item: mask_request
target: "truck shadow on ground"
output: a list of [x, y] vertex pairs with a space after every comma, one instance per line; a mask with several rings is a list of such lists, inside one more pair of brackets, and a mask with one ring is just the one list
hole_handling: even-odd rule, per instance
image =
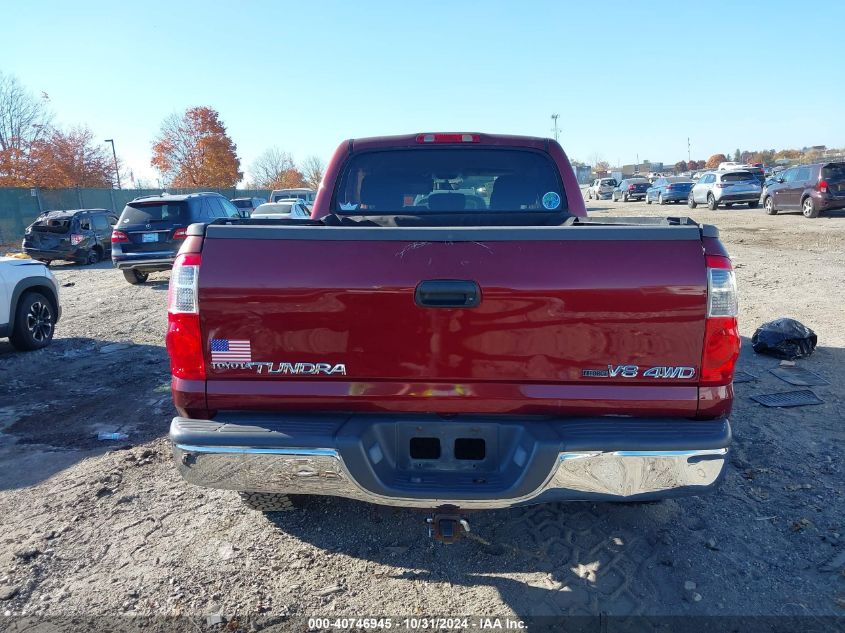
[[[15, 351], [8, 342], [0, 341], [0, 490], [34, 485], [86, 458], [117, 448], [122, 443], [97, 440], [98, 432], [126, 432], [130, 437], [125, 443], [137, 444], [155, 439], [167, 431], [172, 405], [169, 389], [169, 367], [164, 347], [78, 337], [55, 339], [51, 345], [41, 350], [23, 353]], [[127, 410], [126, 402], [133, 402], [133, 410]]]
[[[802, 594], [788, 578], [808, 577], [808, 588], [832, 582], [835, 571], [824, 572], [824, 561], [836, 553], [841, 521], [835, 510], [844, 472], [837, 462], [844, 439], [835, 410], [843, 394], [838, 384], [811, 388], [827, 403], [820, 406], [769, 410], [750, 400], [750, 395], [807, 389], [785, 383], [767, 371], [778, 366], [779, 360], [755, 354], [746, 338], [738, 368], [755, 376], [753, 381], [736, 385], [732, 454], [722, 486], [712, 494], [645, 504], [574, 502], [468, 514], [472, 530], [468, 538], [449, 546], [428, 539], [424, 512], [386, 508], [332, 498], [306, 498], [304, 512], [266, 516], [280, 530], [323, 550], [375, 562], [377, 577], [439, 584], [444, 596], [442, 611], [449, 612], [449, 596], [457, 587], [463, 605], [482, 613], [490, 603], [489, 588], [519, 617], [604, 614], [612, 616], [715, 614], [758, 614], [780, 616], [838, 615], [833, 600], [817, 600], [811, 588]], [[819, 347], [814, 355], [797, 363], [832, 381], [845, 366], [845, 349]], [[414, 584], [408, 584], [409, 610], [413, 610]], [[813, 455], [812, 459], [794, 460], [795, 453]]]

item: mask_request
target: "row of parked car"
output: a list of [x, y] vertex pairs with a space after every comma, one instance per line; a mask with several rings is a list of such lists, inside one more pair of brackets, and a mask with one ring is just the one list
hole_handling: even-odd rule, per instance
[[[280, 213], [289, 214], [293, 217], [299, 217], [303, 207], [305, 208], [309, 217], [316, 194], [314, 190], [306, 188], [291, 188], [289, 189], [278, 189], [271, 192], [269, 201], [261, 197], [252, 197], [234, 198], [230, 201], [239, 209], [244, 217], [253, 217], [256, 211], [274, 216]], [[280, 206], [263, 206], [265, 205], [282, 205]]]
[[686, 202], [691, 210], [705, 204], [712, 211], [722, 206], [730, 208], [737, 204], [745, 204], [752, 209], [762, 204], [768, 214], [773, 215], [781, 211], [801, 211], [805, 217], [816, 218], [821, 212], [845, 208], [845, 162], [829, 162], [797, 166], [785, 170], [765, 179], [762, 168], [755, 166], [742, 167], [733, 165], [699, 174], [697, 179], [685, 176], [661, 176], [651, 181], [644, 177], [627, 178], [619, 182], [613, 177], [598, 178], [587, 188], [587, 198], [599, 200], [608, 197], [614, 201], [644, 200], [648, 204], [655, 202], [659, 204]]
[[163, 194], [136, 198], [128, 203], [119, 216], [107, 209], [54, 210], [43, 213], [26, 229], [22, 249], [28, 257], [0, 257], [0, 338], [7, 338], [17, 350], [36, 350], [44, 347], [52, 341], [56, 324], [61, 315], [58, 282], [48, 267], [53, 260], [68, 260], [83, 264], [93, 264], [110, 257], [131, 284], [144, 283], [150, 272], [170, 269], [190, 224], [228, 217], [259, 217], [310, 216], [310, 206], [316, 193], [309, 189], [273, 190], [270, 203], [261, 198], [238, 198], [231, 200], [213, 192], [182, 195]]
[[270, 203], [260, 198], [237, 198], [230, 200], [217, 193], [209, 192], [186, 194], [162, 194], [138, 197], [127, 204], [119, 217], [107, 209], [81, 209], [48, 211], [42, 214], [26, 229], [22, 245], [25, 254], [48, 265], [55, 260], [66, 260], [90, 265], [109, 257], [130, 284], [144, 283], [151, 272], [169, 270], [186, 235], [187, 226], [194, 223], [207, 223], [222, 218], [245, 217], [276, 218], [293, 217], [310, 218], [310, 206], [316, 192], [306, 189], [273, 190]]

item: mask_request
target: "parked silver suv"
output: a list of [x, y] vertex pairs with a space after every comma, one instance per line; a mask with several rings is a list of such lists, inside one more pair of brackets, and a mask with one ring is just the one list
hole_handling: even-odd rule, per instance
[[750, 209], [758, 206], [762, 190], [759, 180], [753, 172], [742, 170], [730, 170], [728, 171], [713, 171], [703, 174], [692, 188], [688, 196], [688, 207], [694, 209], [699, 204], [706, 204], [710, 210], [715, 210], [721, 204], [730, 209], [736, 203], [747, 204]]
[[614, 189], [618, 184], [615, 178], [606, 177], [595, 179], [587, 191], [588, 198], [593, 199], [600, 200], [606, 196], [611, 196]]

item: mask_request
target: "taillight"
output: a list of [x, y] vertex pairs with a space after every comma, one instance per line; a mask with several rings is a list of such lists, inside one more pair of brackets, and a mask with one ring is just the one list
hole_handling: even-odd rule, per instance
[[84, 236], [80, 234], [71, 234], [70, 239], [71, 244], [75, 246], [79, 244], [84, 240]]
[[721, 256], [708, 256], [706, 258], [707, 274], [707, 311], [701, 367], [700, 382], [701, 386], [717, 386], [726, 385], [732, 382], [735, 365], [740, 352], [740, 339], [737, 320], [738, 310], [737, 292], [735, 278], [729, 258]]
[[629, 184], [628, 189], [630, 191], [634, 191], [636, 189], [636, 185], [632, 185], [634, 184], [630, 185]]
[[192, 380], [205, 380], [205, 367], [198, 307], [198, 278], [201, 261], [201, 255], [197, 253], [185, 253], [177, 256], [173, 266], [168, 293], [168, 328], [166, 338], [166, 344], [171, 362], [171, 372], [174, 377]]
[[818, 189], [821, 193], [827, 193], [828, 191], [828, 183], [824, 180], [820, 180], [817, 185]]
[[416, 138], [416, 143], [480, 143], [480, 135], [476, 134], [456, 133], [435, 133], [433, 134], [418, 134]]
[[185, 239], [187, 235], [186, 233], [186, 229], [187, 228], [183, 227], [182, 228], [178, 228], [174, 231], [172, 239], [177, 240], [181, 239]]
[[129, 237], [125, 232], [118, 230], [113, 230], [111, 237], [111, 243], [122, 243], [129, 242]]

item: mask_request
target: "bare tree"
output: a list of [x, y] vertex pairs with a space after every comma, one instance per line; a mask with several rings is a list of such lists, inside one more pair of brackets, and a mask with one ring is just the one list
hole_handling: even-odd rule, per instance
[[0, 185], [11, 186], [28, 184], [30, 173], [30, 152], [34, 144], [47, 137], [50, 133], [51, 115], [46, 106], [49, 97], [43, 92], [40, 100], [28, 92], [14, 76], [6, 75], [0, 72]]
[[595, 152], [589, 156], [589, 160], [591, 165], [594, 166], [601, 162], [605, 162], [601, 154], [597, 152]]
[[272, 147], [263, 152], [252, 164], [249, 170], [252, 183], [259, 188], [273, 188], [282, 178], [285, 173], [296, 169], [295, 164], [290, 154], [281, 150], [277, 147]]
[[325, 169], [325, 164], [322, 159], [315, 155], [310, 155], [302, 164], [302, 170], [307, 186], [316, 191], [322, 181]]

